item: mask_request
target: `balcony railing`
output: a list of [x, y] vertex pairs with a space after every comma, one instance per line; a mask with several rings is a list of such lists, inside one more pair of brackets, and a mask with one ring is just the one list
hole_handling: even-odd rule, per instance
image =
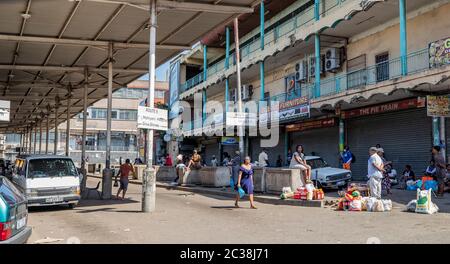
[[[293, 33], [297, 29], [307, 26], [315, 21], [314, 12], [314, 5], [312, 5], [286, 21], [282, 23], [275, 22], [275, 27], [264, 35], [264, 46], [274, 45], [280, 38]], [[260, 37], [254, 37], [250, 42], [240, 47], [241, 53], [241, 60], [247, 60], [255, 56], [255, 53], [261, 50], [261, 42]], [[344, 3], [358, 0], [336, 0], [334, 4], [327, 6], [320, 14], [321, 17], [329, 15], [337, 9], [341, 7]], [[223, 59], [213, 64], [208, 66], [208, 78], [225, 69], [225, 57]], [[183, 92], [203, 82], [203, 73], [200, 74], [186, 81], [182, 86]], [[235, 63], [235, 52], [230, 55], [230, 65]]]

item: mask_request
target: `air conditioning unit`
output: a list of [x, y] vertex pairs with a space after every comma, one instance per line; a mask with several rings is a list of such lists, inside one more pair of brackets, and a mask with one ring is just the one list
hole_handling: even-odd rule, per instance
[[[314, 77], [315, 77], [316, 63], [315, 57], [310, 57], [309, 72], [309, 76], [310, 74], [311, 78]], [[320, 74], [323, 74], [324, 72], [325, 66], [324, 68], [325, 55], [321, 55], [321, 59], [320, 63], [321, 65]]]
[[332, 49], [328, 49], [325, 54], [325, 70], [328, 71], [333, 71], [340, 68], [341, 66], [341, 50], [338, 48], [330, 48]]
[[304, 61], [299, 61], [295, 66], [295, 80], [298, 82], [306, 80], [308, 75], [308, 64], [306, 60], [302, 60]]

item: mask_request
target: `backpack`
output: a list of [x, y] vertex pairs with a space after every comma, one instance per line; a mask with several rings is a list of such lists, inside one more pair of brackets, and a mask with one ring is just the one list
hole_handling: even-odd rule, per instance
[[355, 163], [356, 162], [356, 158], [352, 152], [351, 156], [352, 154], [352, 159], [351, 163]]

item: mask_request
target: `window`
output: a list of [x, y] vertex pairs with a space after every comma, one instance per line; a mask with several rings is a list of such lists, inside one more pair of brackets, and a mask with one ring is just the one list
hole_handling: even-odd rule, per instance
[[165, 91], [155, 91], [155, 98], [162, 99], [164, 99], [165, 95]]
[[111, 113], [111, 118], [113, 119], [117, 119], [118, 113], [117, 112], [119, 111], [115, 110], [112, 110]]
[[146, 89], [132, 88], [122, 88], [113, 93], [113, 97], [118, 98], [132, 98], [136, 99], [143, 98], [144, 94], [144, 91], [146, 91]]
[[362, 86], [366, 85], [367, 80], [366, 71], [366, 55], [364, 54], [359, 56], [352, 59], [348, 60], [347, 65], [347, 73], [348, 71], [347, 79], [347, 83], [348, 89], [351, 89], [358, 88]]
[[378, 55], [377, 54], [375, 58], [376, 68], [376, 81], [379, 82], [384, 81], [389, 79], [389, 55], [387, 52]]

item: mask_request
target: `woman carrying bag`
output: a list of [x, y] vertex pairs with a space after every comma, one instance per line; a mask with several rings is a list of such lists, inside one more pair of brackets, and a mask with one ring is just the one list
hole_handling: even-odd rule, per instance
[[249, 156], [245, 157], [244, 162], [241, 166], [239, 172], [238, 180], [234, 190], [238, 191], [238, 192], [236, 196], [235, 207], [239, 208], [238, 204], [240, 199], [241, 198], [246, 194], [250, 195], [249, 196], [250, 204], [250, 208], [254, 209], [258, 209], [257, 208], [254, 204], [253, 189], [254, 191], [253, 179], [253, 175], [254, 171], [252, 166], [251, 164], [251, 160]]

